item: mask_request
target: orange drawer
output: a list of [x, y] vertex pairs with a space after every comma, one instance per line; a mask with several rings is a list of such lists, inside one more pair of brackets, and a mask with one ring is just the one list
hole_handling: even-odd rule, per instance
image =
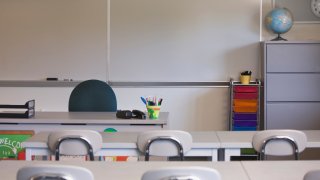
[[251, 106], [253, 107], [249, 106], [233, 106], [234, 113], [235, 112], [251, 112], [249, 113], [253, 112], [251, 113], [256, 112], [257, 112], [257, 106]]
[[253, 99], [234, 99], [234, 106], [248, 106], [252, 107], [253, 106], [257, 106], [257, 100]]

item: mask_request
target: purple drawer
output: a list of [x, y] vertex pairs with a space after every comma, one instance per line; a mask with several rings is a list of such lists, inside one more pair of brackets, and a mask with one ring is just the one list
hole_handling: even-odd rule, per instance
[[237, 127], [241, 126], [252, 127], [256, 127], [257, 125], [257, 121], [251, 121], [239, 120], [241, 121], [235, 120], [234, 122], [234, 126], [239, 126]]
[[257, 114], [255, 113], [234, 113], [233, 118], [235, 120], [257, 120]]

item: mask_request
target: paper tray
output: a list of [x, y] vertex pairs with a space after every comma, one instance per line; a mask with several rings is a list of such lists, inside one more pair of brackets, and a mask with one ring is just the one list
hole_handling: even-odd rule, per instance
[[35, 100], [31, 100], [22, 105], [0, 105], [0, 109], [5, 109], [4, 111], [0, 111], [0, 118], [29, 118], [34, 117], [35, 113]]
[[25, 111], [19, 112], [9, 112], [11, 111], [4, 112], [0, 112], [0, 118], [29, 118], [34, 117], [35, 113], [34, 109], [30, 109]]

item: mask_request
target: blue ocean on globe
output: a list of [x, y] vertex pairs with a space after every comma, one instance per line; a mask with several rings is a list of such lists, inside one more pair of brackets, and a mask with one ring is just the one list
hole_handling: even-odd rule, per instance
[[277, 34], [282, 34], [288, 32], [291, 28], [293, 24], [293, 18], [291, 13], [288, 9], [284, 8], [276, 8], [269, 12], [265, 18], [265, 24], [267, 28], [268, 29], [273, 32]]

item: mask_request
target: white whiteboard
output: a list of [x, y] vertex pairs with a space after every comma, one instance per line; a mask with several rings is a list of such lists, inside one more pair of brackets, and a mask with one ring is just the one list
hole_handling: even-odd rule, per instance
[[260, 1], [254, 0], [220, 1], [210, 0], [72, 0], [0, 0], [0, 80], [41, 80], [47, 77], [54, 77], [78, 80], [91, 79], [97, 79], [115, 81], [144, 81], [159, 82], [163, 81], [172, 82], [229, 81], [230, 77], [238, 78], [240, 71], [251, 70], [257, 75], [259, 61], [260, 13]]
[[61, 79], [68, 79], [81, 80], [94, 78], [103, 80], [107, 80], [107, 62], [106, 53], [107, 45], [106, 41], [107, 37], [107, 0], [15, 0], [0, 0], [0, 80], [42, 80], [48, 77], [57, 77]]
[[171, 82], [178, 81], [228, 81], [230, 77], [237, 78], [240, 72], [246, 70], [252, 70], [255, 75], [258, 71], [259, 57], [260, 22], [260, 1], [254, 0], [218, 1], [216, 0], [110, 0], [110, 55], [109, 80], [114, 81], [149, 81], [154, 82], [167, 81]]

